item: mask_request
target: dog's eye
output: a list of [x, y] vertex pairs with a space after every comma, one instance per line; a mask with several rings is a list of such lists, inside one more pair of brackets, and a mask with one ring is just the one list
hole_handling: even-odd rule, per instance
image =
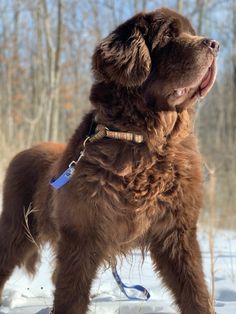
[[164, 34], [164, 37], [168, 39], [169, 38], [173, 37], [173, 34], [170, 32], [168, 32]]
[[180, 32], [181, 27], [177, 21], [176, 21], [172, 23], [166, 31], [164, 35], [166, 38], [170, 39], [178, 37]]
[[172, 37], [173, 39], [173, 34], [170, 32], [166, 32], [163, 37], [163, 39], [164, 43], [168, 43], [169, 39], [170, 41]]

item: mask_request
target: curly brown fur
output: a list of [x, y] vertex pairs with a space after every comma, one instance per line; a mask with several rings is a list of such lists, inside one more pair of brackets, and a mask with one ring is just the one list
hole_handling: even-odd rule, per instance
[[[115, 261], [116, 256], [129, 253], [136, 246], [143, 250], [150, 250], [156, 272], [160, 273], [165, 284], [170, 288], [181, 314], [210, 314], [209, 297], [202, 269], [201, 256], [196, 236], [197, 221], [202, 203], [201, 159], [193, 131], [192, 123], [195, 100], [206, 95], [214, 83], [215, 75], [215, 57], [219, 48], [218, 43], [195, 35], [193, 28], [187, 19], [169, 9], [161, 9], [150, 13], [140, 13], [120, 26], [97, 46], [92, 59], [92, 66], [95, 78], [90, 97], [94, 109], [85, 116], [66, 147], [60, 144], [46, 143], [36, 146], [17, 155], [9, 166], [4, 184], [3, 207], [0, 223], [0, 292], [16, 265], [27, 265], [27, 269], [33, 272], [38, 256], [38, 248], [28, 239], [24, 226], [24, 209], [32, 206], [33, 210], [28, 221], [32, 237], [40, 246], [49, 240], [58, 256], [53, 278], [55, 285], [54, 309], [56, 314], [85, 314], [88, 309], [90, 288], [99, 266], [105, 262]], [[85, 155], [80, 161], [70, 182], [59, 190], [54, 190], [49, 184], [50, 178], [59, 176], [68, 166], [71, 161], [78, 158], [94, 117], [98, 122], [108, 127], [142, 134], [145, 140], [141, 144], [106, 138], [87, 144]]]

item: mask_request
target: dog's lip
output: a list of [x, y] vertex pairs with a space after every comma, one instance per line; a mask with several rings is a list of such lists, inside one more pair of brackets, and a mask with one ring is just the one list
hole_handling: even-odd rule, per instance
[[185, 95], [191, 91], [189, 90], [195, 90], [193, 97], [197, 96], [201, 98], [204, 98], [212, 87], [215, 81], [217, 69], [216, 68], [216, 58], [213, 58], [213, 59], [202, 77], [197, 84], [195, 83], [194, 85], [186, 87], [176, 88], [174, 91], [174, 95], [177, 99]]
[[214, 58], [211, 64], [203, 78], [198, 88], [198, 91], [200, 98], [204, 98], [212, 87], [215, 81], [217, 69], [216, 68], [216, 59]]

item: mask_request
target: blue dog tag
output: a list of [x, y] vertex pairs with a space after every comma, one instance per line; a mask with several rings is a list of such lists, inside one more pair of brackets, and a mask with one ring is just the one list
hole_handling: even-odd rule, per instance
[[58, 189], [59, 189], [69, 182], [74, 173], [75, 169], [73, 166], [69, 166], [69, 168], [67, 168], [61, 176], [56, 179], [52, 179], [50, 182], [50, 184], [53, 188]]

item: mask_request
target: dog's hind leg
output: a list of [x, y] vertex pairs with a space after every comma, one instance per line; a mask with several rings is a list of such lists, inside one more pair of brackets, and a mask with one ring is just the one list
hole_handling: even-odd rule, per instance
[[32, 196], [34, 192], [34, 184], [30, 186], [28, 182], [32, 183], [32, 179], [25, 169], [22, 159], [22, 154], [13, 160], [8, 169], [5, 182], [4, 181], [3, 202], [3, 207], [0, 219], [0, 300], [3, 289], [6, 282], [14, 270], [15, 266], [24, 266], [29, 272], [33, 273], [35, 269], [35, 264], [38, 259], [38, 247], [32, 240], [27, 233], [27, 225], [33, 238], [37, 238], [37, 227], [34, 212], [27, 216], [27, 222], [26, 224], [25, 217], [28, 208], [30, 208], [32, 201]]
[[24, 232], [24, 227], [19, 225], [17, 226], [13, 226], [2, 217], [0, 221], [0, 304], [1, 302], [1, 297], [4, 286], [6, 282], [9, 278], [13, 271], [16, 266], [24, 266], [29, 273], [33, 274], [35, 271], [35, 266], [39, 258], [38, 249], [35, 244], [31, 242], [27, 237]]
[[[24, 266], [29, 273], [34, 273], [36, 264], [39, 258], [39, 240], [40, 234], [44, 233], [44, 238], [46, 233], [41, 230], [43, 224], [38, 222], [39, 216], [43, 216], [47, 226], [50, 225], [48, 215], [45, 210], [42, 215], [42, 208], [46, 207], [48, 198], [47, 191], [49, 185], [48, 183], [47, 174], [54, 161], [57, 160], [64, 149], [64, 145], [49, 143], [44, 143], [21, 152], [12, 160], [7, 171], [4, 184], [3, 199], [3, 210], [0, 219], [0, 296], [5, 283], [16, 266]], [[40, 184], [47, 187], [37, 199], [37, 192], [40, 191]], [[42, 204], [42, 195], [46, 201]], [[51, 226], [47, 228], [54, 234], [51, 230]], [[36, 203], [37, 210], [33, 207]], [[37, 204], [36, 198], [40, 204]]]

